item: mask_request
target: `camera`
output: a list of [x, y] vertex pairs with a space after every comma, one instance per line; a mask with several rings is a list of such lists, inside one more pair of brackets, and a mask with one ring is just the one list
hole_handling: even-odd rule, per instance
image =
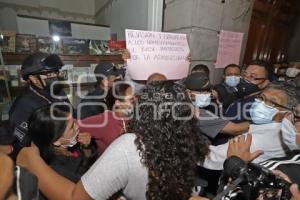
[[242, 160], [239, 157], [233, 156], [224, 161], [224, 170], [220, 182], [221, 183], [218, 191], [222, 191], [214, 198], [214, 200], [223, 199], [232, 199], [259, 200], [290, 200], [292, 196], [289, 189], [291, 184], [279, 177], [278, 177], [271, 171], [256, 164], [252, 163], [247, 164]]

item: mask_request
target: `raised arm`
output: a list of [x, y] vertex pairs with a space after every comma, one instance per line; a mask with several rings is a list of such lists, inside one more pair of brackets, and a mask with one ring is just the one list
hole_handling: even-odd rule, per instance
[[250, 123], [248, 122], [237, 123], [229, 122], [221, 131], [222, 135], [223, 134], [234, 136], [240, 135], [247, 132], [249, 129]]
[[92, 199], [86, 192], [81, 182], [81, 181], [76, 184], [63, 177], [58, 174], [51, 168], [47, 165], [39, 155], [39, 151], [38, 151], [37, 147], [27, 147], [22, 149], [17, 158], [17, 164], [25, 168], [38, 177], [39, 183], [39, 187], [45, 196], [52, 200], [62, 200], [60, 199], [69, 200], [90, 200]]
[[133, 136], [123, 135], [113, 142], [91, 168], [81, 177], [81, 181], [76, 184], [59, 175], [46, 164], [39, 155], [38, 149], [35, 147], [24, 148], [18, 156], [17, 161], [19, 165], [23, 166], [38, 177], [39, 181], [39, 186], [41, 190], [46, 196], [48, 199], [59, 200], [63, 199], [66, 200], [92, 200], [90, 199], [104, 200], [108, 199], [117, 192], [125, 188], [128, 182], [129, 172], [128, 161], [126, 156], [128, 152], [128, 147], [135, 149]]

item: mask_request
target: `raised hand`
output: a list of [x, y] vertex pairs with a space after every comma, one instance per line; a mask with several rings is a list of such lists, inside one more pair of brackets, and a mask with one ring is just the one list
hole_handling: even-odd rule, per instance
[[251, 154], [250, 149], [252, 141], [252, 135], [250, 134], [246, 136], [244, 135], [238, 136], [234, 138], [229, 141], [229, 145], [227, 153], [227, 157], [234, 156], [236, 156], [240, 158], [246, 162], [250, 162], [258, 157], [263, 154], [263, 151], [259, 150], [256, 151], [252, 153]]

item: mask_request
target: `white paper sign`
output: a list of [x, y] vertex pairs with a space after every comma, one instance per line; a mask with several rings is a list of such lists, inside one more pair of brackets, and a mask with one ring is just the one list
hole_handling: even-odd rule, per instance
[[244, 33], [234, 32], [221, 30], [219, 37], [219, 46], [218, 51], [216, 65], [215, 63], [216, 68], [225, 68], [227, 65], [232, 64], [239, 64], [240, 58], [241, 50], [243, 39], [243, 37]]
[[127, 62], [127, 69], [131, 78], [135, 80], [147, 80], [149, 76], [155, 73], [160, 73], [166, 76], [170, 80], [174, 80], [183, 78], [187, 76], [189, 69], [189, 62], [187, 58], [190, 52], [187, 40], [186, 34], [165, 33], [161, 32], [140, 31], [136, 30], [130, 30], [126, 29], [126, 46], [130, 53], [131, 57]]

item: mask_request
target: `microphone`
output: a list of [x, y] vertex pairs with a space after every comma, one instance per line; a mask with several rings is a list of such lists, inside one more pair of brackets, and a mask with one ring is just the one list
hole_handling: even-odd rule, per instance
[[228, 158], [227, 158], [224, 163], [223, 166], [224, 171], [223, 172], [224, 177], [229, 178], [235, 179], [239, 177], [244, 173], [246, 168], [247, 168], [247, 165], [243, 160], [236, 156], [232, 156]]
[[234, 181], [229, 185], [227, 187], [224, 191], [224, 188], [225, 184], [220, 184], [222, 188], [221, 187], [222, 192], [218, 193], [216, 197], [213, 198], [213, 200], [222, 200], [224, 196], [225, 196], [231, 191], [238, 187], [241, 183], [246, 181], [247, 180], [245, 174], [247, 171], [247, 165], [243, 160], [236, 156], [232, 156], [228, 158], [227, 158], [224, 163], [223, 166], [224, 171], [221, 179], [226, 181], [226, 183], [229, 178], [232, 178]]
[[223, 191], [216, 196], [213, 200], [220, 200], [230, 192], [239, 186], [244, 185], [249, 185], [254, 192], [257, 189], [262, 189], [273, 188], [282, 189], [282, 194], [280, 199], [290, 199], [291, 195], [289, 191], [290, 183], [279, 177], [274, 174], [270, 169], [264, 168], [257, 164], [251, 163], [248, 164], [238, 157], [233, 156], [226, 159], [224, 163], [224, 169], [222, 179], [226, 183], [230, 177], [231, 179], [235, 180], [229, 184], [225, 190], [221, 188]]

